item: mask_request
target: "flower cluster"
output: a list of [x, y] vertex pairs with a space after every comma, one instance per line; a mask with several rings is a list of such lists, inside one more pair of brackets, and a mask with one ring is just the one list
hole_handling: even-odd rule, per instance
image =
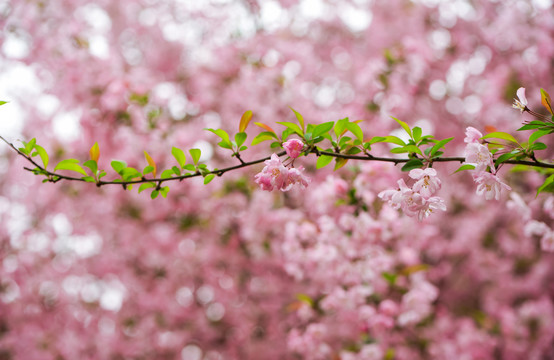
[[[486, 200], [494, 199], [499, 200], [502, 189], [511, 190], [509, 186], [501, 181], [496, 175], [496, 169], [494, 165], [493, 157], [487, 146], [481, 143], [480, 138], [484, 135], [476, 129], [469, 126], [466, 130], [466, 135], [464, 142], [467, 144], [464, 151], [464, 155], [466, 160], [465, 164], [473, 165], [475, 168], [473, 176], [474, 182], [478, 184], [476, 194], [484, 196]], [[518, 97], [520, 92], [518, 90]]]
[[441, 187], [441, 182], [437, 175], [436, 169], [428, 168], [424, 170], [420, 169], [414, 169], [409, 172], [409, 176], [416, 181], [410, 189], [402, 178], [398, 182], [399, 188], [395, 190], [384, 190], [378, 194], [379, 198], [389, 203], [394, 209], [402, 209], [405, 214], [412, 217], [417, 216], [419, 220], [430, 215], [433, 211], [439, 210], [446, 211], [446, 206], [443, 199], [437, 196], [433, 196]]
[[294, 139], [288, 141], [283, 144], [286, 152], [293, 161], [288, 165], [283, 164], [283, 163], [277, 154], [272, 154], [271, 158], [265, 161], [266, 166], [255, 177], [255, 182], [260, 186], [262, 190], [272, 191], [274, 188], [282, 191], [287, 191], [291, 189], [293, 185], [297, 184], [303, 187], [307, 187], [311, 180], [303, 173], [304, 169], [302, 166], [296, 167], [292, 167], [292, 162], [299, 156], [304, 145], [300, 140]]

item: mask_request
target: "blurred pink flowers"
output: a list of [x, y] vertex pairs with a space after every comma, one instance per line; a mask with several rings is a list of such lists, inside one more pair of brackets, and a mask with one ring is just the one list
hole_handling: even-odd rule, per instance
[[302, 166], [295, 168], [288, 168], [282, 163], [280, 158], [276, 154], [272, 154], [271, 159], [265, 161], [266, 166], [262, 170], [262, 171], [255, 176], [255, 182], [260, 186], [262, 190], [271, 191], [275, 189], [283, 191], [287, 191], [297, 184], [303, 187], [307, 187], [311, 180], [303, 173], [304, 168]]
[[484, 195], [486, 200], [490, 200], [493, 198], [499, 201], [502, 188], [503, 189], [511, 191], [511, 187], [504, 183], [495, 175], [485, 171], [481, 171], [473, 175], [474, 180], [478, 185], [476, 193], [479, 195]]

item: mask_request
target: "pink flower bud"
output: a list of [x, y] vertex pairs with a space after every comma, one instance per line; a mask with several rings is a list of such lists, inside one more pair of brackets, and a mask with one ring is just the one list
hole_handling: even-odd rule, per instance
[[292, 139], [287, 141], [283, 144], [283, 146], [287, 154], [290, 158], [295, 159], [299, 156], [304, 146], [304, 145], [301, 140], [296, 139]]

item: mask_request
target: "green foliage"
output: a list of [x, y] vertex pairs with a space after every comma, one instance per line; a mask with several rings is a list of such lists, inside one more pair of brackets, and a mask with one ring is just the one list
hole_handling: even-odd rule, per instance
[[171, 152], [174, 157], [181, 168], [185, 168], [184, 167], [186, 163], [186, 159], [184, 151], [176, 147], [172, 147], [172, 151]]
[[63, 170], [65, 170], [77, 172], [85, 176], [87, 176], [87, 174], [83, 168], [79, 165], [79, 160], [75, 159], [67, 159], [59, 162], [54, 169], [54, 171]]

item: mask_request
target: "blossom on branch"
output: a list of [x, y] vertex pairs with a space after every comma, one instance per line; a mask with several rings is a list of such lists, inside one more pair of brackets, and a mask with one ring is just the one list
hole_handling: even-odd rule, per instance
[[479, 195], [484, 195], [486, 200], [490, 200], [493, 198], [499, 200], [502, 189], [511, 190], [511, 187], [504, 183], [495, 175], [491, 173], [484, 171], [480, 171], [473, 175], [474, 181], [478, 184], [476, 192]]
[[522, 87], [517, 90], [516, 95], [517, 93], [517, 99], [514, 98], [514, 102], [512, 106], [514, 108], [519, 110], [523, 113], [527, 108], [528, 102], [525, 95], [525, 88]]
[[303, 142], [297, 139], [292, 139], [287, 141], [283, 144], [283, 148], [284, 148], [288, 156], [292, 159], [296, 159], [300, 154], [304, 146]]
[[475, 171], [483, 171], [490, 167], [491, 171], [495, 172], [493, 158], [492, 154], [486, 146], [482, 144], [473, 142], [466, 145], [464, 152], [464, 156], [466, 160], [465, 164], [470, 164], [475, 166]]
[[297, 168], [287, 168], [281, 161], [277, 154], [272, 154], [271, 158], [265, 161], [266, 166], [262, 170], [262, 171], [255, 176], [255, 182], [260, 186], [262, 190], [271, 191], [275, 189], [283, 191], [288, 191], [296, 184], [306, 188], [311, 180], [303, 174], [304, 168], [301, 166]]

